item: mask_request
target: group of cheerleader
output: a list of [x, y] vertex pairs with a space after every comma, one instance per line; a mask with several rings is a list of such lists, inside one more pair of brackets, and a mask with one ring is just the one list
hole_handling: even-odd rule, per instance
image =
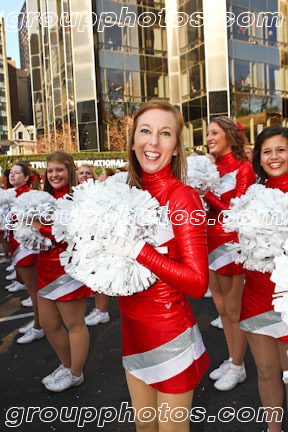
[[[260, 398], [264, 407], [282, 407], [284, 398], [282, 371], [288, 370], [287, 344], [288, 340], [288, 327], [281, 332], [273, 331], [269, 314], [272, 310], [272, 296], [274, 287], [269, 274], [247, 271], [235, 263], [235, 256], [228, 246], [237, 240], [236, 233], [224, 233], [220, 212], [230, 209], [231, 199], [245, 194], [247, 188], [255, 182], [255, 177], [267, 187], [277, 188], [288, 193], [288, 129], [278, 126], [268, 127], [257, 137], [252, 166], [245, 157], [243, 133], [232, 120], [226, 117], [215, 117], [207, 129], [207, 142], [210, 154], [214, 156], [220, 176], [221, 196], [215, 196], [210, 190], [196, 190], [186, 185], [186, 158], [182, 136], [183, 118], [179, 110], [164, 100], [155, 99], [141, 105], [135, 116], [128, 149], [129, 173], [128, 184], [147, 191], [172, 215], [178, 211], [193, 212], [202, 208], [200, 197], [209, 205], [207, 223], [193, 224], [188, 220], [180, 224], [170, 219], [167, 229], [170, 233], [165, 243], [156, 246], [166, 247], [167, 253], [162, 253], [155, 247], [142, 240], [120, 239], [113, 246], [113, 254], [133, 259], [156, 275], [158, 280], [147, 290], [133, 295], [118, 298], [122, 327], [123, 364], [132, 403], [138, 414], [135, 418], [137, 431], [189, 431], [189, 415], [181, 421], [168, 417], [165, 423], [156, 418], [148, 422], [141, 416], [147, 406], [157, 409], [165, 402], [171, 411], [178, 406], [190, 410], [194, 391], [209, 366], [209, 358], [187, 297], [202, 298], [209, 285], [224, 328], [229, 358], [209, 375], [216, 389], [222, 391], [230, 390], [246, 379], [244, 360], [248, 340], [257, 368]], [[22, 249], [10, 235], [12, 261], [32, 298], [35, 320], [31, 332], [40, 336], [45, 333], [60, 362], [56, 370], [41, 380], [48, 390], [58, 392], [80, 384], [84, 381], [83, 368], [89, 347], [89, 336], [84, 317], [87, 297], [93, 294], [88, 287], [70, 277], [60, 264], [59, 255], [67, 246], [54, 240], [51, 228], [34, 219], [32, 226], [53, 241], [53, 248], [39, 253]], [[77, 184], [76, 171], [72, 157], [62, 152], [55, 152], [48, 156], [43, 189], [58, 199], [71, 192], [71, 188]], [[25, 165], [18, 163], [11, 168], [9, 179], [18, 195], [29, 192], [29, 176]], [[109, 297], [97, 294], [93, 311], [86, 319], [86, 323], [98, 314], [107, 312]], [[79, 182], [85, 181], [94, 174], [84, 165], [79, 171]], [[269, 423], [269, 432], [281, 432], [281, 426], [273, 417]]]

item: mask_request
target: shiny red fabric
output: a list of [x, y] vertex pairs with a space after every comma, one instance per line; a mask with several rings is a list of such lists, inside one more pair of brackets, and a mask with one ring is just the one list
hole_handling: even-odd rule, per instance
[[[40, 251], [37, 268], [38, 272], [37, 292], [58, 278], [66, 273], [63, 266], [61, 265], [59, 256], [61, 252], [66, 251], [67, 243], [57, 243], [54, 239], [52, 232], [52, 225], [42, 225], [39, 230], [42, 235], [54, 241], [54, 248], [51, 248], [47, 251]], [[84, 297], [95, 295], [95, 294], [91, 289], [84, 285], [74, 291], [61, 297], [57, 298], [57, 301], [75, 300]], [[69, 192], [69, 187], [54, 190], [54, 196], [57, 200]]]
[[[225, 175], [233, 172], [237, 170], [236, 179], [236, 187], [232, 190], [223, 193], [220, 198], [216, 196], [210, 191], [205, 194], [204, 199], [211, 206], [207, 216], [208, 222], [207, 233], [208, 231], [208, 252], [210, 253], [223, 244], [233, 241], [237, 241], [237, 233], [225, 233], [223, 229], [221, 211], [225, 210], [229, 210], [231, 199], [234, 198], [239, 197], [245, 193], [249, 186], [255, 182], [255, 174], [251, 165], [245, 160], [240, 161], [235, 158], [232, 152], [220, 157], [220, 161], [216, 165], [221, 179]], [[239, 274], [243, 273], [242, 266], [234, 263], [231, 263], [217, 270], [216, 273], [227, 275]]]
[[[249, 271], [245, 269], [245, 283], [242, 298], [242, 303], [240, 321], [256, 316], [269, 311], [274, 310], [272, 303], [275, 285], [270, 279], [271, 273], [263, 273], [256, 271]], [[267, 187], [272, 189], [277, 188], [286, 193], [288, 192], [288, 174], [280, 177], [269, 177], [265, 185]], [[278, 339], [288, 343], [288, 335]]]
[[[118, 302], [120, 308], [122, 321], [122, 335], [123, 355], [125, 356], [141, 352], [146, 352], [172, 340], [187, 329], [196, 325], [196, 321], [185, 295], [189, 295], [195, 298], [201, 298], [207, 290], [208, 282], [208, 264], [206, 230], [206, 222], [195, 226], [188, 221], [181, 225], [172, 224], [175, 237], [163, 245], [168, 247], [168, 253], [163, 255], [158, 252], [149, 243], [144, 246], [137, 258], [138, 262], [156, 274], [159, 278], [155, 284], [147, 290], [127, 297], [119, 297]], [[170, 165], [154, 175], [142, 172], [142, 185], [144, 190], [148, 190], [159, 202], [161, 206], [166, 205], [169, 200], [170, 215], [179, 210], [187, 211], [188, 215], [197, 210], [203, 210], [201, 202], [198, 195], [191, 187], [183, 185], [173, 174], [172, 170]], [[150, 385], [161, 392], [174, 393], [182, 393], [197, 387], [210, 362], [206, 350], [203, 355], [183, 372], [168, 380]]]
[[[38, 256], [38, 254], [35, 254], [31, 252], [31, 254], [30, 254], [18, 261], [16, 267], [24, 267], [31, 266], [37, 264]], [[20, 245], [16, 240], [15, 240], [12, 229], [9, 232], [9, 239], [11, 258], [16, 250]], [[23, 185], [16, 189], [16, 198], [23, 194], [28, 192], [31, 191], [31, 187], [26, 184]]]

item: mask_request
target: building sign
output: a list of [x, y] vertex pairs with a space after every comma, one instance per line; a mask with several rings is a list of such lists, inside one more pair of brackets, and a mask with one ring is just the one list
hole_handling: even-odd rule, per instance
[[[91, 165], [95, 167], [104, 168], [110, 167], [115, 168], [123, 166], [126, 162], [122, 159], [92, 159], [86, 160], [82, 159], [80, 160], [74, 160], [75, 163], [77, 167], [82, 166], [80, 165], [86, 164]], [[48, 166], [46, 161], [30, 161], [29, 159], [29, 163], [33, 168], [40, 169], [44, 169]]]

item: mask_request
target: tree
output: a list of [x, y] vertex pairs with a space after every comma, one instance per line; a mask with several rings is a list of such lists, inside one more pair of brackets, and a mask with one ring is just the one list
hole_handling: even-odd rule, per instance
[[45, 129], [44, 133], [38, 134], [37, 145], [37, 153], [50, 153], [54, 151], [59, 150], [69, 152], [78, 152], [76, 126], [71, 126], [67, 123], [62, 124], [58, 124], [56, 128], [52, 127], [48, 130], [48, 128]]
[[127, 143], [129, 135], [129, 132], [133, 124], [133, 120], [127, 115], [122, 118], [118, 118], [108, 119], [107, 121], [110, 140], [110, 151], [127, 151]]

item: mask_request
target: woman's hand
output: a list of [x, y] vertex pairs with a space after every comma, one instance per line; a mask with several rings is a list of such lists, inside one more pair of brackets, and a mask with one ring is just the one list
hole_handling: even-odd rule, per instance
[[31, 227], [31, 228], [35, 228], [39, 230], [42, 224], [41, 224], [39, 220], [33, 220]]
[[204, 196], [206, 193], [210, 191], [210, 189], [208, 188], [204, 190], [198, 189], [199, 188], [194, 188], [198, 193], [200, 196]]

